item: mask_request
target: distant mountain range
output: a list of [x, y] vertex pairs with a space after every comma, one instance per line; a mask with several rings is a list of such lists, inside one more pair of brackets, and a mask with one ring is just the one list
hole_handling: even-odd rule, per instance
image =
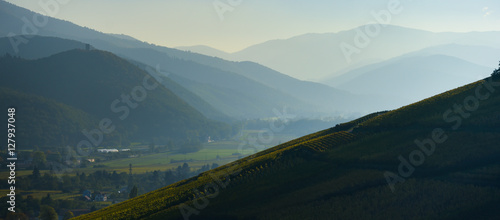
[[[351, 69], [397, 57], [411, 52], [441, 45], [455, 44], [485, 47], [489, 50], [500, 49], [500, 32], [437, 33], [389, 25], [383, 27], [376, 37], [362, 38], [367, 40], [366, 45], [356, 45], [355, 39], [363, 35], [367, 26], [361, 26], [357, 28], [336, 33], [306, 34], [293, 37], [288, 39], [272, 40], [251, 46], [235, 53], [225, 54], [202, 47], [182, 47], [182, 49], [213, 56], [220, 56], [225, 59], [239, 61], [252, 61], [269, 67], [275, 70], [299, 79], [307, 79], [321, 82], [323, 79], [337, 76], [347, 69]], [[356, 48], [352, 55], [345, 56], [341, 48], [342, 43]], [[485, 66], [496, 67], [496, 61]], [[474, 55], [481, 57], [486, 57], [480, 54]]]
[[444, 55], [458, 58], [463, 60], [469, 62], [486, 67], [493, 69], [497, 67], [499, 57], [500, 57], [500, 47], [484, 46], [479, 46], [456, 44], [445, 44], [437, 46], [425, 48], [417, 51], [402, 55], [401, 57], [419, 56], [440, 55]]
[[390, 60], [366, 66], [350, 71], [330, 80], [331, 85], [349, 92], [361, 94], [371, 94], [376, 96], [389, 97], [395, 98], [394, 103], [400, 106], [408, 104], [457, 87], [461, 85], [487, 77], [491, 74], [492, 69], [465, 61], [461, 59], [444, 55], [424, 55], [422, 56], [408, 56], [395, 58]]
[[[316, 79], [327, 85], [358, 96], [372, 98], [368, 100], [380, 100], [370, 105], [391, 109], [417, 101], [430, 96], [488, 76], [497, 64], [500, 54], [500, 43], [495, 39], [500, 36], [500, 32], [444, 33], [435, 33], [394, 26], [388, 26], [384, 28], [380, 35], [358, 54], [352, 54], [352, 61], [348, 63], [338, 47], [342, 42], [349, 42], [349, 33], [366, 28], [363, 26], [356, 29], [337, 33], [317, 34], [307, 34], [284, 40], [274, 40], [253, 46], [238, 52], [230, 54], [226, 54], [222, 57], [232, 60], [251, 60], [268, 66], [299, 78], [308, 75], [306, 78]], [[182, 47], [182, 49], [209, 54], [209, 49], [197, 50], [201, 47]], [[324, 76], [320, 77], [314, 76], [323, 71]], [[392, 103], [385, 102], [388, 98]]]

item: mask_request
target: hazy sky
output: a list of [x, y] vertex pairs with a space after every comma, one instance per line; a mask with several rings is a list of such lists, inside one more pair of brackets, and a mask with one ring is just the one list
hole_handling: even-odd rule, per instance
[[[77, 24], [108, 33], [126, 34], [143, 41], [170, 47], [200, 45], [205, 45], [229, 52], [237, 51], [254, 44], [269, 40], [287, 38], [306, 33], [317, 33], [336, 32], [373, 22], [371, 11], [387, 10], [389, 2], [399, 2], [402, 8], [401, 13], [393, 15], [391, 24], [438, 32], [447, 31], [455, 32], [500, 30], [500, 0], [479, 0], [475, 1], [441, 0], [326, 0], [305, 1], [291, 0], [63, 0], [69, 2], [61, 5], [55, 17], [73, 22]], [[7, 0], [7, 1], [37, 12], [44, 12], [39, 3], [57, 0]], [[214, 5], [218, 6], [219, 12]]]

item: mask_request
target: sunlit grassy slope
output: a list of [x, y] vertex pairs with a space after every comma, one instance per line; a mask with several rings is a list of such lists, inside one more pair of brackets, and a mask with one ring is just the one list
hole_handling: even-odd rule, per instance
[[393, 111], [376, 113], [357, 120], [293, 140], [184, 181], [179, 182], [144, 195], [81, 217], [79, 219], [403, 219], [499, 219], [500, 215], [500, 99], [500, 84], [488, 78]]

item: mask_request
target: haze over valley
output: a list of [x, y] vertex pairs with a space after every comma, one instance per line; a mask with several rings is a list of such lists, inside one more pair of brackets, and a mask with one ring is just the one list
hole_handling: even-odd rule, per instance
[[0, 1], [0, 104], [5, 124], [0, 136], [8, 144], [0, 145], [0, 193], [0, 219], [250, 219], [451, 219], [462, 218], [497, 219], [500, 215], [500, 171], [498, 142], [500, 138], [500, 62], [500, 5], [494, 1], [481, 2], [381, 0], [356, 3], [341, 1], [296, 2], [230, 1], [215, 0], [210, 2], [158, 1], [127, 2], [99, 1], [10, 1]]

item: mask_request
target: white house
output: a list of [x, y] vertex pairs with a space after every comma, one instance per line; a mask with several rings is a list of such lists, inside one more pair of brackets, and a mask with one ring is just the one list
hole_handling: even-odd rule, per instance
[[115, 153], [120, 152], [116, 149], [98, 149], [97, 151], [100, 153]]

